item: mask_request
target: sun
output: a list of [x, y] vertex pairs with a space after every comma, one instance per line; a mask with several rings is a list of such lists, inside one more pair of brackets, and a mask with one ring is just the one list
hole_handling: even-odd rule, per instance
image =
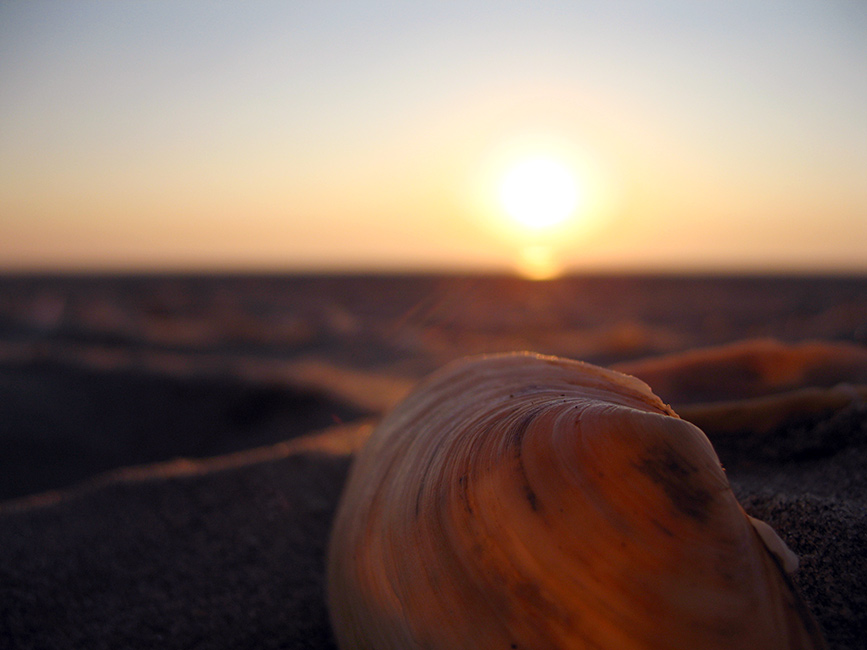
[[541, 230], [560, 224], [573, 215], [578, 207], [580, 196], [579, 188], [574, 174], [568, 166], [550, 157], [531, 157], [519, 161], [508, 169], [503, 176], [499, 188], [499, 199], [504, 209], [516, 222], [532, 230]]
[[584, 263], [583, 253], [618, 208], [621, 194], [616, 167], [609, 159], [577, 140], [558, 134], [528, 131], [490, 144], [478, 157], [466, 177], [467, 212], [481, 227], [486, 243], [509, 259], [513, 269], [523, 277], [538, 280], [550, 279], [566, 273], [574, 265]]

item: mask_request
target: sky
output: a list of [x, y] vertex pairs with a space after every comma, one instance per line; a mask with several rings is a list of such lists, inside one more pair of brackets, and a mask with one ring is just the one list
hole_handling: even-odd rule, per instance
[[[857, 0], [494, 2], [307, 2], [45, 2], [0, 2], [0, 270], [488, 271], [515, 270], [535, 278], [570, 271], [867, 271], [867, 3]], [[568, 214], [551, 226], [542, 211], [521, 223], [504, 202], [505, 183], [540, 206], [560, 189], [509, 173], [529, 160], [545, 160], [572, 179]]]

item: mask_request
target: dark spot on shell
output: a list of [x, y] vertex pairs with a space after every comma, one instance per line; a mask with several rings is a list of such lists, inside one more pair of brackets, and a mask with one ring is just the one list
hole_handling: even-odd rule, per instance
[[473, 509], [471, 505], [468, 490], [468, 475], [464, 474], [458, 478], [459, 490], [459, 495], [463, 503], [464, 508], [469, 515], [473, 515]]
[[636, 465], [637, 469], [647, 476], [664, 491], [676, 509], [684, 515], [700, 522], [705, 522], [708, 516], [707, 508], [713, 497], [702, 484], [697, 468], [668, 446], [659, 446], [649, 448], [646, 457]]
[[423, 497], [425, 482], [425, 478], [426, 477], [422, 476], [420, 482], [419, 488], [416, 494], [415, 506], [414, 511], [415, 518], [418, 519], [420, 515], [421, 509], [421, 502]]
[[529, 484], [525, 484], [524, 487], [526, 497], [533, 511], [536, 512], [539, 510], [539, 506], [537, 497], [535, 493], [532, 489]]
[[529, 483], [524, 464], [522, 454], [522, 442], [527, 430], [532, 422], [537, 416], [540, 409], [534, 409], [527, 413], [516, 423], [509, 439], [510, 444], [513, 450], [518, 463], [518, 468], [523, 481], [524, 495], [534, 512], [538, 512], [541, 507], [536, 494]]
[[522, 417], [514, 426], [509, 437], [509, 444], [514, 448], [516, 453], [520, 456], [522, 442], [527, 430], [532, 422], [537, 416], [539, 409], [533, 409]]
[[674, 533], [667, 527], [657, 520], [653, 519], [652, 522], [662, 533], [669, 537], [674, 537]]

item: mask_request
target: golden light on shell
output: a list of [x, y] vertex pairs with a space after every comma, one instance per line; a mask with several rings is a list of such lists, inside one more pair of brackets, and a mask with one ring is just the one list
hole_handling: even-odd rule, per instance
[[481, 356], [453, 363], [425, 380], [377, 426], [355, 458], [334, 520], [327, 556], [326, 591], [332, 626], [339, 648], [456, 650], [471, 648], [593, 649], [820, 650], [827, 648], [816, 623], [786, 572], [796, 569], [799, 560], [769, 525], [749, 517], [738, 502], [711, 442], [699, 428], [680, 417], [637, 378], [581, 362], [526, 353]]

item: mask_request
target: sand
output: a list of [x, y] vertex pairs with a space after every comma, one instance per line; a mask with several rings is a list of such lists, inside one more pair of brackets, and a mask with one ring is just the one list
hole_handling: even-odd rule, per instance
[[[232, 316], [204, 314], [193, 328], [188, 306], [123, 320], [126, 292], [96, 281], [59, 289], [57, 281], [7, 287], [0, 325], [0, 388], [5, 481], [0, 510], [0, 646], [14, 648], [334, 648], [323, 599], [324, 552], [331, 520], [353, 454], [377, 419], [430, 369], [459, 354], [483, 351], [486, 331], [490, 348], [539, 349], [543, 352], [587, 351], [585, 358], [656, 378], [661, 396], [702, 423], [717, 450], [735, 491], [748, 513], [770, 523], [801, 559], [794, 579], [834, 650], [867, 648], [867, 405], [863, 396], [862, 287], [801, 284], [800, 302], [811, 302], [809, 318], [790, 308], [788, 344], [743, 335], [770, 333], [731, 323], [742, 320], [743, 292], [759, 291], [751, 284], [704, 289], [729, 294], [730, 311], [717, 314], [730, 336], [698, 346], [690, 314], [654, 318], [652, 300], [617, 329], [550, 312], [552, 291], [561, 300], [569, 287], [554, 285], [536, 295], [538, 314], [549, 314], [534, 333], [523, 317], [497, 311], [486, 320], [480, 306], [526, 301], [532, 292], [507, 300], [496, 295], [496, 283], [469, 291], [467, 281], [407, 280], [390, 284], [392, 314], [367, 312], [347, 298], [347, 284], [332, 280], [330, 299], [315, 307], [295, 296], [297, 304], [261, 318], [283, 324], [276, 343], [238, 315], [255, 315], [274, 303], [273, 294], [263, 290], [260, 306], [226, 307]], [[439, 286], [451, 286], [449, 309], [467, 302], [460, 328], [441, 319], [442, 300], [423, 297]], [[191, 292], [160, 293], [143, 281], [135, 303], [189, 299]], [[87, 329], [84, 304], [116, 309], [113, 322], [102, 314], [102, 330]], [[49, 302], [51, 292], [68, 298], [60, 326]], [[829, 333], [831, 313], [839, 331], [819, 343], [797, 344]], [[577, 300], [606, 294], [572, 288]], [[724, 368], [739, 381], [707, 382], [707, 376], [725, 377]], [[69, 296], [78, 296], [79, 312], [69, 317]], [[658, 294], [674, 291], [666, 281], [656, 288]], [[765, 313], [769, 327], [784, 328]]]

